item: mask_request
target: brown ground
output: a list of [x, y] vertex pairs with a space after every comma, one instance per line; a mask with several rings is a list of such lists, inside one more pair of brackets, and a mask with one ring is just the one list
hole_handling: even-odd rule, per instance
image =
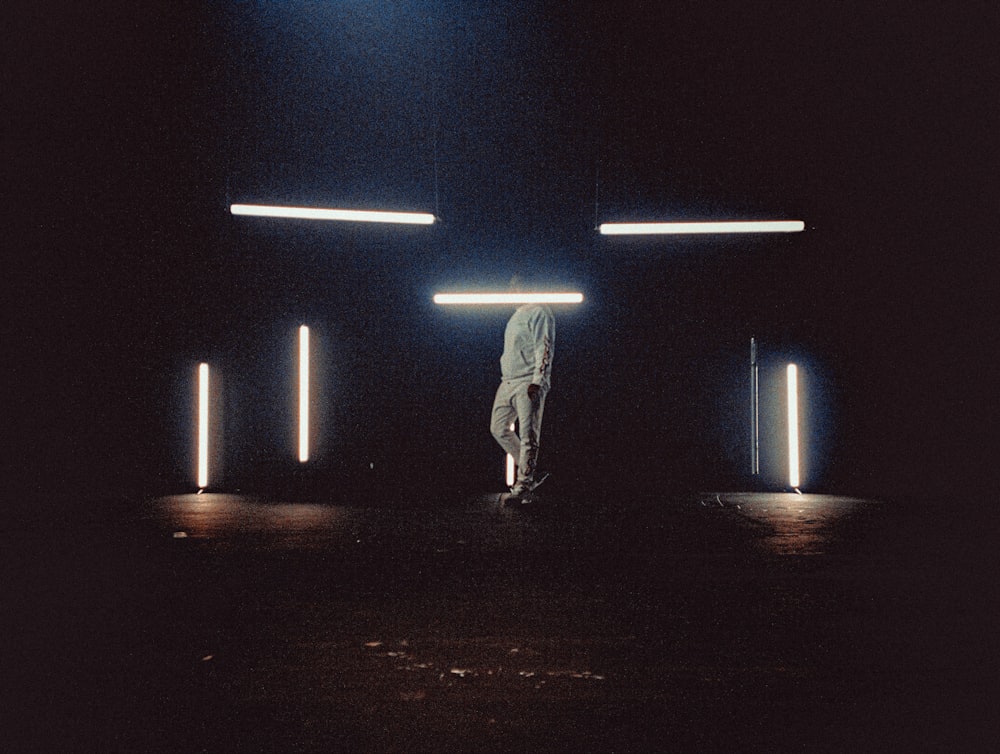
[[13, 561], [8, 681], [7, 751], [790, 751], [996, 751], [999, 745], [992, 573], [973, 551], [990, 538], [980, 529], [934, 509], [827, 496], [709, 493], [686, 498], [600, 505], [554, 498], [533, 512], [503, 510], [491, 496], [435, 509], [290, 504], [212, 495], [169, 498], [58, 522], [9, 525], [4, 533]]

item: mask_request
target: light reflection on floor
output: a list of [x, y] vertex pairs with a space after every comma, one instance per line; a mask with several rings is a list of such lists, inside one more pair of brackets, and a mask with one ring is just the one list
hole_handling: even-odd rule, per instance
[[173, 496], [156, 500], [156, 511], [163, 524], [175, 529], [175, 536], [187, 538], [212, 539], [265, 537], [276, 542], [299, 546], [316, 541], [324, 535], [342, 534], [349, 525], [344, 509], [336, 506], [305, 503], [269, 503], [242, 495], [205, 493]]
[[572, 526], [562, 525], [554, 535], [551, 529], [500, 507], [495, 496], [485, 496], [473, 505], [430, 512], [422, 509], [359, 507], [332, 504], [271, 501], [238, 494], [205, 493], [163, 497], [153, 501], [154, 516], [160, 528], [172, 532], [176, 538], [202, 540], [219, 547], [256, 547], [335, 551], [377, 548], [387, 550], [402, 547], [444, 552], [458, 548], [473, 548], [479, 551], [517, 549], [541, 540], [551, 543], [571, 535]]
[[169, 496], [153, 502], [158, 526], [178, 538], [199, 540], [215, 547], [297, 549], [305, 550], [391, 552], [410, 549], [442, 553], [463, 550], [479, 552], [542, 549], [602, 550], [628, 542], [628, 548], [671, 553], [684, 546], [684, 530], [678, 530], [674, 542], [666, 535], [676, 527], [678, 514], [693, 505], [709, 515], [703, 523], [714, 528], [721, 522], [710, 513], [723, 510], [731, 523], [733, 515], [744, 522], [742, 541], [767, 555], [806, 556], [827, 554], [838, 546], [842, 525], [858, 512], [876, 504], [871, 500], [831, 495], [784, 493], [727, 492], [702, 494], [700, 501], [673, 501], [653, 511], [623, 508], [609, 515], [589, 515], [571, 502], [544, 515], [527, 515], [502, 508], [490, 495], [465, 507], [438, 510], [358, 507], [313, 503], [270, 501], [242, 495], [216, 493]]
[[736, 493], [719, 493], [718, 499], [721, 504], [736, 511], [751, 522], [764, 526], [766, 531], [760, 541], [761, 546], [772, 554], [781, 555], [807, 555], [820, 554], [826, 551], [832, 527], [865, 505], [872, 505], [872, 501], [856, 498], [819, 494], [777, 493]]

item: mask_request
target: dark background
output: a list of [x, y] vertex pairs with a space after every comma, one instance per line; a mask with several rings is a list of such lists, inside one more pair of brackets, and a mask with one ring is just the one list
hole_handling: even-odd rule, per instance
[[[748, 339], [758, 337], [762, 360], [764, 481], [782, 486], [781, 368], [789, 359], [801, 364], [807, 401], [804, 488], [852, 494], [916, 495], [980, 484], [991, 471], [996, 306], [989, 264], [996, 213], [997, 15], [996, 4], [606, 2], [344, 2], [321, 3], [17, 3], [6, 6], [2, 134], [5, 268], [6, 474], [12, 490], [39, 504], [193, 489], [192, 400], [195, 365], [205, 359], [222, 378], [223, 447], [218, 488], [339, 497], [341, 489], [423, 499], [440, 489], [498, 489], [502, 460], [486, 429], [507, 311], [473, 312], [435, 308], [433, 292], [502, 285], [516, 267], [531, 267], [552, 284], [585, 292], [583, 306], [558, 312], [557, 347], [542, 458], [566, 489], [747, 488], [749, 479]], [[788, 236], [617, 239], [598, 236], [597, 223], [620, 220], [802, 218], [808, 229]], [[426, 211], [441, 218], [434, 227], [402, 228], [231, 217], [227, 205], [238, 201]], [[295, 328], [310, 324], [318, 347], [319, 435], [316, 461], [295, 469], [292, 391]]]

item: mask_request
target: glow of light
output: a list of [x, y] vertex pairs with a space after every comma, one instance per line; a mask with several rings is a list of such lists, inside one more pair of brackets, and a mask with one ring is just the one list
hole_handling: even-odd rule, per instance
[[354, 222], [430, 225], [434, 223], [436, 218], [433, 214], [422, 213], [336, 209], [284, 206], [241, 204], [232, 204], [230, 210], [233, 215]]
[[303, 324], [299, 329], [299, 461], [305, 464], [309, 459], [309, 328]]
[[797, 368], [795, 364], [788, 364], [787, 369], [788, 423], [789, 459], [789, 483], [792, 488], [798, 488], [800, 484], [799, 465], [798, 399], [797, 376]]
[[435, 304], [444, 305], [516, 305], [530, 303], [559, 304], [580, 304], [583, 300], [583, 294], [578, 292], [558, 293], [536, 292], [538, 293], [471, 293], [435, 294], [433, 299]]
[[650, 235], [671, 234], [675, 235], [704, 234], [765, 233], [779, 233], [802, 232], [805, 227], [803, 221], [722, 221], [718, 222], [673, 222], [641, 223], [605, 223], [598, 226], [601, 235]]
[[198, 408], [198, 442], [197, 483], [199, 488], [203, 489], [208, 486], [208, 449], [209, 397], [209, 368], [207, 363], [201, 363], [199, 367]]
[[[516, 480], [516, 467], [514, 458], [509, 452], [506, 456], [506, 485], [509, 487], [513, 486]], [[514, 431], [515, 427], [515, 423], [510, 424], [510, 431]]]

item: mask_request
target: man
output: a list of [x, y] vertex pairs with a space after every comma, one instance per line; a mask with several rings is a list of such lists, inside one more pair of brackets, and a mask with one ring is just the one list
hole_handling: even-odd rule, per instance
[[[506, 326], [504, 338], [504, 349], [500, 361], [502, 379], [493, 404], [491, 422], [491, 433], [503, 450], [513, 457], [517, 465], [517, 477], [511, 491], [512, 498], [517, 501], [532, 491], [543, 479], [537, 472], [540, 432], [545, 398], [549, 389], [555, 336], [555, 320], [550, 307], [538, 304], [523, 304], [516, 310]], [[510, 292], [523, 292], [523, 278], [515, 274], [510, 283]], [[511, 428], [517, 420], [518, 434]]]

